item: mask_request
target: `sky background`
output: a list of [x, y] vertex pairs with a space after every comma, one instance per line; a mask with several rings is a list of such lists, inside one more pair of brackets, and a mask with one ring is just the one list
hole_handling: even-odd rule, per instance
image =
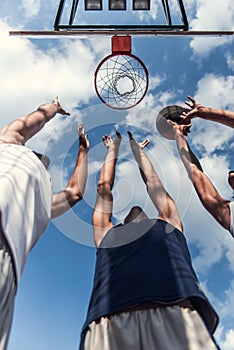
[[[22, 277], [16, 298], [15, 311], [9, 346], [8, 350], [77, 350], [81, 328], [84, 321], [91, 291], [95, 257], [95, 251], [92, 235], [91, 220], [98, 173], [105, 155], [105, 149], [101, 142], [102, 134], [109, 133], [115, 136], [115, 130], [119, 130], [123, 138], [120, 150], [114, 190], [114, 222], [121, 222], [132, 204], [140, 204], [151, 217], [156, 217], [157, 213], [148, 199], [137, 168], [130, 151], [127, 133], [130, 129], [138, 141], [148, 138], [152, 141], [146, 151], [159, 174], [166, 188], [177, 203], [184, 226], [184, 231], [191, 253], [193, 264], [203, 288], [220, 318], [220, 323], [214, 335], [222, 350], [234, 350], [234, 241], [230, 234], [220, 227], [202, 207], [190, 182], [177, 152], [175, 143], [160, 136], [155, 126], [155, 120], [159, 111], [166, 106], [176, 104], [183, 106], [188, 94], [195, 97], [201, 104], [234, 111], [234, 46], [232, 37], [199, 38], [195, 37], [132, 37], [132, 52], [144, 62], [149, 72], [149, 88], [146, 96], [137, 107], [123, 111], [114, 110], [102, 104], [96, 95], [93, 82], [95, 69], [101, 60], [111, 52], [111, 37], [49, 38], [25, 38], [8, 36], [9, 30], [52, 30], [59, 1], [14, 0], [10, 1], [2, 0], [0, 4], [0, 70], [1, 74], [0, 95], [0, 127], [18, 117], [34, 110], [41, 104], [52, 100], [59, 95], [61, 105], [71, 113], [71, 117], [57, 116], [37, 135], [26, 145], [39, 152], [48, 154], [51, 159], [50, 171], [54, 193], [64, 188], [73, 168], [78, 146], [76, 128], [78, 122], [83, 122], [91, 143], [89, 155], [89, 174], [84, 199], [65, 215], [51, 222], [46, 232], [31, 253]], [[201, 161], [203, 167], [223, 197], [231, 201], [233, 194], [227, 183], [227, 172], [234, 168], [233, 153], [234, 142], [232, 129], [215, 123], [195, 119], [188, 140], [193, 150]], [[234, 30], [234, 0], [184, 0], [190, 30]], [[132, 19], [129, 12], [119, 17], [127, 23], [151, 23], [158, 18], [159, 10], [155, 4], [150, 13], [135, 13]], [[80, 16], [79, 23], [102, 21], [97, 17], [87, 17]], [[103, 22], [112, 23], [105, 10]], [[178, 2], [172, 0], [172, 7]]]

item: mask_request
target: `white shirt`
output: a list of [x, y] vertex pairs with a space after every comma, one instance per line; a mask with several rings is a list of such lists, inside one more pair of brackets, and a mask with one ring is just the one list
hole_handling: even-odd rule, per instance
[[19, 282], [29, 253], [39, 238], [45, 231], [49, 222], [51, 214], [52, 196], [52, 188], [50, 176], [44, 166], [35, 154], [25, 146], [12, 144], [0, 144], [0, 187], [1, 191], [0, 202], [0, 209], [2, 217], [2, 227], [6, 238], [9, 244], [11, 251], [15, 268], [17, 283]]
[[229, 228], [230, 233], [234, 236], [234, 202], [230, 202], [229, 204], [230, 208], [230, 230]]

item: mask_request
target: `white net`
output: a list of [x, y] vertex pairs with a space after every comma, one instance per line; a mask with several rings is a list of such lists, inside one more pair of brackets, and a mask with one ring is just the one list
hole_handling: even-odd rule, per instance
[[117, 109], [127, 109], [132, 107], [139, 103], [144, 97], [148, 88], [148, 73], [146, 68], [139, 58], [133, 55], [127, 54], [118, 54], [114, 55], [110, 55], [101, 62], [97, 68], [95, 74], [95, 86], [97, 94], [102, 101], [110, 107]]

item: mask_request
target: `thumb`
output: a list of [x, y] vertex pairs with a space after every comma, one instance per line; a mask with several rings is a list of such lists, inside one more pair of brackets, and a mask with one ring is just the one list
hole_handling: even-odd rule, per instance
[[177, 124], [177, 123], [174, 122], [169, 119], [167, 119], [167, 123], [173, 126]]

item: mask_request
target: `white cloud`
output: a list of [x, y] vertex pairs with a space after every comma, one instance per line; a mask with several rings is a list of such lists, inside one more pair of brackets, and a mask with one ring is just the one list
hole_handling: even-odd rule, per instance
[[187, 16], [189, 17], [189, 15], [194, 6], [196, 5], [197, 1], [198, 0], [184, 0], [183, 3], [184, 1], [184, 5]]
[[226, 256], [230, 264], [230, 267], [231, 271], [234, 271], [234, 240], [233, 243], [229, 245], [227, 241], [226, 250]]
[[221, 342], [222, 349], [225, 350], [232, 350], [234, 347], [234, 330], [228, 330], [230, 331], [226, 332], [226, 336], [225, 341]]
[[[214, 0], [198, 0], [197, 3], [197, 7], [196, 16], [190, 23], [190, 30], [233, 30], [234, 24], [234, 4], [232, 0], [224, 0], [221, 2], [216, 2], [214, 7]], [[218, 37], [214, 38], [196, 38], [191, 41], [190, 45], [194, 52], [199, 55], [204, 56], [208, 55], [211, 50], [226, 43], [232, 42], [232, 39], [225, 37], [223, 38]]]
[[154, 90], [156, 88], [160, 85], [165, 78], [163, 78], [158, 75], [154, 76], [151, 76], [149, 80], [149, 84], [148, 91]]
[[214, 7], [214, 0], [197, 0], [197, 7], [196, 18], [192, 21], [191, 26], [194, 30], [233, 30], [233, 22], [234, 4], [232, 0], [224, 0], [221, 2], [216, 2]]
[[[148, 130], [155, 131], [157, 132], [155, 124], [156, 122], [156, 118], [161, 109], [168, 105], [173, 104], [172, 102], [175, 96], [175, 91], [167, 90], [162, 92], [155, 94], [148, 92], [147, 94], [141, 103], [133, 109], [129, 111], [126, 117], [126, 122], [137, 126], [143, 129]], [[159, 78], [155, 77], [155, 85]], [[153, 89], [153, 86], [150, 87]]]
[[23, 9], [25, 12], [25, 18], [27, 19], [31, 19], [37, 16], [40, 10], [41, 2], [42, 1], [34, 0], [23, 0], [21, 5]]
[[225, 291], [226, 295], [226, 298], [223, 304], [222, 316], [225, 317], [229, 316], [233, 317], [234, 303], [234, 281], [231, 281], [229, 288]]
[[4, 23], [0, 21], [0, 39], [1, 43], [0, 50], [1, 80], [0, 90], [1, 100], [1, 118], [0, 125], [2, 126], [19, 116], [26, 114], [36, 109], [40, 104], [51, 101], [55, 96], [59, 96], [61, 102], [64, 106], [64, 108], [72, 112], [72, 108], [83, 103], [87, 103], [92, 97], [96, 96], [93, 84], [93, 74], [99, 61], [103, 55], [101, 52], [106, 48], [106, 43], [100, 39], [97, 46], [94, 40], [87, 41], [83, 40], [58, 40], [56, 46], [48, 48], [47, 50], [42, 51], [29, 40], [24, 38], [9, 37], [8, 33], [11, 28]]
[[220, 261], [226, 250], [226, 246], [224, 242], [227, 236], [230, 243], [230, 237], [228, 237], [228, 234], [203, 207], [194, 191], [194, 194], [191, 200], [187, 209], [186, 216], [184, 221], [186, 230], [185, 231], [186, 236], [189, 242], [195, 244], [200, 254], [193, 259], [193, 264], [198, 274], [205, 276], [209, 273], [210, 268], [216, 263]]
[[226, 156], [218, 156], [216, 154], [212, 155], [207, 155], [203, 158], [201, 160], [201, 164], [202, 162], [204, 172], [208, 175], [211, 180], [215, 185], [215, 186], [223, 197], [226, 198], [230, 198], [232, 191], [230, 187], [227, 182], [228, 173], [229, 167], [229, 163]]
[[154, 20], [156, 20], [159, 10], [159, 7], [157, 2], [153, 1], [152, 0], [151, 5], [150, 11], [149, 13], [146, 11], [137, 11], [136, 15], [138, 16], [140, 21], [146, 23], [152, 18]]
[[[210, 107], [229, 110], [234, 110], [233, 94], [234, 94], [234, 76], [222, 76], [211, 73], [204, 75], [204, 77], [197, 82], [197, 89], [194, 96], [197, 102], [198, 102], [205, 106]], [[193, 125], [190, 136], [188, 138], [189, 142], [198, 149], [204, 153], [211, 153], [218, 150], [224, 150], [231, 147], [231, 145], [233, 138], [233, 130], [230, 128], [221, 124], [207, 121], [199, 118], [195, 118], [192, 123]], [[227, 163], [226, 166], [228, 168]]]
[[231, 53], [227, 52], [226, 57], [226, 61], [229, 68], [233, 71], [234, 71], [234, 59]]
[[232, 329], [225, 330], [223, 326], [221, 328], [220, 326], [218, 330], [217, 331], [216, 339], [217, 339], [220, 346], [222, 350], [233, 350], [234, 348], [234, 330]]
[[191, 133], [188, 139], [193, 143], [193, 145], [197, 147], [197, 149], [203, 150], [205, 152], [211, 153], [218, 150], [224, 150], [227, 146], [233, 136], [233, 132], [231, 128], [229, 128], [217, 123], [214, 123], [198, 119], [193, 121], [193, 125], [191, 129]]
[[197, 101], [205, 105], [218, 108], [225, 109], [230, 106], [234, 106], [233, 100], [234, 86], [234, 79], [233, 75], [224, 76], [220, 75], [217, 75], [213, 73], [208, 73], [203, 76], [197, 83], [197, 91], [195, 97]]

